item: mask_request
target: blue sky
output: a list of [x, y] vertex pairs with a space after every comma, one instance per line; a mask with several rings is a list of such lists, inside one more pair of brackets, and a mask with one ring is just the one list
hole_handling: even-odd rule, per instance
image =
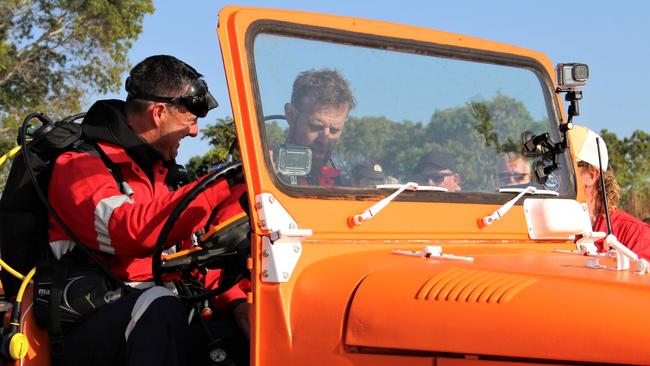
[[[644, 108], [650, 101], [650, 72], [643, 71], [650, 65], [650, 49], [647, 45], [650, 34], [650, 2], [622, 0], [613, 5], [609, 2], [551, 0], [539, 3], [509, 0], [479, 1], [427, 1], [405, 0], [347, 1], [321, 0], [301, 1], [261, 0], [237, 1], [238, 5], [299, 10], [382, 20], [469, 35], [533, 49], [547, 54], [553, 63], [566, 62], [581, 62], [590, 65], [590, 77], [581, 102], [581, 115], [574, 121], [598, 131], [606, 128], [621, 137], [628, 136], [636, 129], [650, 132], [650, 115]], [[216, 32], [219, 8], [232, 3], [218, 1], [196, 0], [190, 2], [167, 0], [154, 2], [156, 11], [144, 19], [143, 32], [129, 52], [129, 59], [132, 65], [152, 54], [171, 54], [191, 64], [204, 74], [212, 93], [220, 103], [219, 107], [199, 122], [204, 126], [218, 118], [232, 115]], [[203, 154], [208, 148], [206, 142], [188, 138], [183, 140], [178, 161], [184, 164], [191, 156]], [[125, 98], [125, 92], [105, 95], [98, 98]]]

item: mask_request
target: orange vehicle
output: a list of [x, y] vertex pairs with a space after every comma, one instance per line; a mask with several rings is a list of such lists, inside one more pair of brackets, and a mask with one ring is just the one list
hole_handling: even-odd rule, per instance
[[[220, 42], [250, 204], [251, 256], [248, 264], [252, 281], [249, 303], [251, 365], [509, 365], [650, 365], [650, 323], [642, 316], [650, 306], [650, 276], [646, 275], [648, 264], [613, 241], [609, 253], [595, 253], [594, 241], [605, 234], [592, 232], [577, 174], [570, 129], [588, 72], [583, 64], [560, 64], [556, 69], [542, 53], [473, 37], [377, 21], [300, 12], [228, 6], [219, 12], [218, 37]], [[336, 121], [338, 103], [313, 101], [308, 111], [296, 85], [297, 77], [327, 71], [344, 80], [351, 94], [342, 124]], [[21, 325], [30, 347], [20, 365], [48, 364], [46, 333], [36, 327], [28, 313]], [[301, 142], [295, 129], [303, 112], [310, 133], [328, 135], [329, 140]], [[500, 169], [507, 156], [524, 159], [524, 170], [515, 172]], [[562, 96], [570, 100], [569, 115], [564, 112]]]

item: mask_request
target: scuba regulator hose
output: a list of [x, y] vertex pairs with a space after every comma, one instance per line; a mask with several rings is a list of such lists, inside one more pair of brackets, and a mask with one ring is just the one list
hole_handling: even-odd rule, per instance
[[13, 148], [8, 152], [6, 153], [1, 157], [0, 158], [0, 166], [4, 164], [8, 159], [12, 158], [21, 150], [21, 146], [17, 146]]
[[2, 337], [2, 353], [14, 360], [18, 360], [25, 357], [29, 348], [29, 343], [25, 334], [20, 331], [21, 326], [20, 322], [21, 306], [23, 297], [27, 287], [36, 271], [34, 267], [24, 278], [19, 289], [15, 302], [11, 311], [11, 315], [8, 327], [4, 331]]
[[[20, 322], [21, 306], [25, 291], [28, 285], [31, 281], [37, 268], [33, 268], [26, 276], [17, 271], [5, 262], [4, 260], [0, 259], [0, 268], [22, 281], [14, 303], [12, 309], [8, 327], [4, 329], [2, 337], [2, 353], [14, 360], [18, 360], [24, 358], [28, 351], [29, 344], [26, 336], [20, 331], [21, 326]], [[12, 158], [21, 150], [22, 146], [16, 146], [0, 157], [0, 167], [8, 160]]]
[[[22, 280], [26, 277], [14, 269], [0, 258], [0, 267], [5, 270], [12, 275], [20, 280]], [[21, 150], [21, 146], [16, 146], [6, 153], [0, 158], [0, 166], [2, 166], [8, 159], [12, 158]]]

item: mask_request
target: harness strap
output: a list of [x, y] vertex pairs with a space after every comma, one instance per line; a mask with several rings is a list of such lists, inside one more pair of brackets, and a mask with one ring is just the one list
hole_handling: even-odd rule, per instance
[[49, 309], [49, 319], [48, 328], [51, 360], [53, 365], [57, 366], [62, 364], [64, 352], [64, 335], [61, 323], [61, 311], [60, 306], [63, 296], [66, 278], [68, 273], [67, 266], [53, 266], [54, 270], [51, 289], [50, 288]]

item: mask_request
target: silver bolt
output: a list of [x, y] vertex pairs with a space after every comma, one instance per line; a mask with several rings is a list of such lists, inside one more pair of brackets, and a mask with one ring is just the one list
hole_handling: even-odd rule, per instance
[[262, 274], [264, 278], [268, 278], [270, 275], [268, 270], [264, 270], [262, 273]]
[[293, 251], [296, 253], [299, 253], [300, 251], [300, 247], [298, 245], [294, 245], [293, 247]]
[[283, 272], [282, 275], [284, 279], [288, 279], [289, 277], [289, 276], [288, 272]]
[[209, 356], [212, 361], [218, 363], [220, 363], [226, 360], [227, 356], [227, 354], [224, 350], [220, 348], [215, 348], [217, 349], [214, 349], [209, 352]]
[[289, 223], [289, 227], [290, 229], [294, 229], [296, 228], [296, 224], [294, 223]]
[[268, 201], [270, 201], [268, 202], [272, 204], [276, 201], [275, 200], [273, 196], [269, 196]]
[[262, 253], [264, 257], [268, 257], [270, 254], [271, 253], [267, 250], [264, 250], [263, 253]]
[[262, 201], [260, 201], [256, 203], [256, 207], [257, 209], [261, 209], [263, 206]]

